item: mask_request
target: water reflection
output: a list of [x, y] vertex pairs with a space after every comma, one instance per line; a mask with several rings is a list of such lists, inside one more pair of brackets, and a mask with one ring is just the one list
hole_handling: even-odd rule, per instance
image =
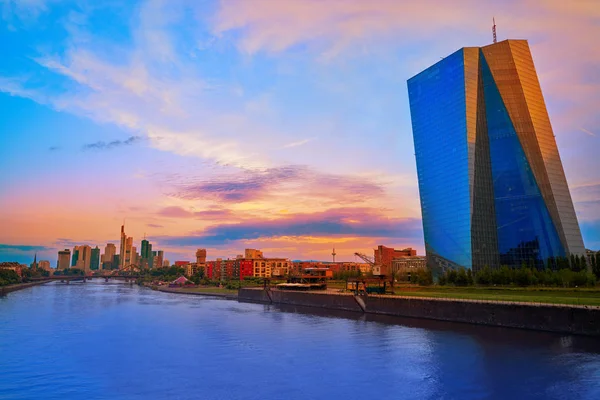
[[355, 398], [374, 397], [378, 399], [499, 398], [600, 398], [600, 343], [591, 338], [407, 318], [400, 318], [300, 307], [242, 303], [210, 297], [180, 296], [117, 283], [89, 283], [50, 284], [10, 294], [0, 300], [0, 392], [7, 398], [103, 398], [118, 399], [153, 398], [258, 399]]

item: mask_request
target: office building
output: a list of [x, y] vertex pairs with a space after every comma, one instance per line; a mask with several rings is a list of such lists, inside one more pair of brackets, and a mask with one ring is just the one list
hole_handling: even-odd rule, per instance
[[102, 256], [102, 269], [105, 270], [109, 270], [117, 267], [119, 263], [115, 264], [114, 265], [114, 260], [116, 253], [116, 247], [113, 243], [109, 243], [105, 246], [105, 250], [103, 255]]
[[527, 41], [523, 40], [508, 40], [478, 48], [463, 48], [410, 79], [408, 87], [428, 266], [437, 272], [446, 268], [466, 267], [476, 270], [485, 266], [496, 267], [502, 265], [520, 268], [523, 264], [540, 268], [555, 262], [556, 258], [584, 254], [584, 246], [556, 143]]
[[374, 251], [374, 260], [376, 265], [381, 265], [384, 271], [390, 271], [392, 267], [392, 262], [395, 258], [416, 256], [416, 250], [411, 248], [407, 248], [399, 250], [381, 245], [379, 245]]
[[196, 263], [198, 264], [202, 264], [206, 263], [206, 256], [207, 254], [206, 249], [197, 249], [196, 254]]
[[40, 260], [38, 264], [38, 268], [49, 272], [52, 271], [50, 264], [50, 261], [46, 260]]
[[245, 249], [245, 258], [248, 259], [259, 259], [263, 258], [263, 254], [262, 251], [254, 249]]
[[159, 268], [163, 267], [164, 251], [160, 250], [152, 253], [155, 253], [153, 261], [153, 264], [154, 268]]
[[119, 257], [119, 269], [122, 269], [132, 264], [136, 264], [132, 261], [135, 261], [135, 250], [133, 250], [133, 237], [129, 237], [125, 234], [124, 225], [122, 225], [121, 230], [120, 250]]
[[91, 250], [90, 269], [93, 270], [99, 270], [100, 266], [100, 250], [98, 246], [97, 246]]
[[73, 253], [72, 252], [71, 266], [73, 269], [76, 265], [77, 261], [79, 257], [79, 253], [78, 246], [74, 246]]
[[80, 246], [76, 246], [73, 253], [77, 253], [77, 257], [76, 261], [75, 268], [80, 269], [86, 273], [90, 272], [92, 248], [88, 245], [84, 245]]
[[70, 249], [66, 249], [58, 252], [57, 269], [60, 270], [68, 269], [70, 265], [71, 253]]

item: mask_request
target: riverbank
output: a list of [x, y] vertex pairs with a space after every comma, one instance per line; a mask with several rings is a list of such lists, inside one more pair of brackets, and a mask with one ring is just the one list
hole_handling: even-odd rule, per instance
[[357, 296], [346, 293], [324, 292], [301, 292], [273, 290], [266, 291], [260, 288], [244, 288], [239, 291], [238, 301], [293, 305], [352, 311], [362, 313], [419, 318], [484, 325], [594, 336], [600, 336], [600, 307], [595, 306], [544, 304], [525, 302], [515, 302], [480, 300], [381, 295]]
[[0, 287], [0, 296], [3, 296], [9, 293], [20, 290], [47, 283], [52, 281], [51, 280], [48, 280], [44, 281], [30, 282], [17, 284], [4, 286]]
[[206, 296], [210, 296], [223, 298], [231, 300], [238, 300], [238, 291], [236, 290], [221, 289], [214, 287], [196, 287], [188, 288], [184, 287], [178, 288], [172, 288], [170, 287], [145, 284], [142, 285], [155, 290], [160, 291], [166, 293], [171, 293], [191, 295]]

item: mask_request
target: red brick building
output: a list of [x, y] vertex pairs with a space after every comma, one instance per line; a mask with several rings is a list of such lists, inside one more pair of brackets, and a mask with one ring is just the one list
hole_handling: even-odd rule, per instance
[[185, 267], [187, 265], [191, 263], [188, 261], [176, 261], [174, 265], [178, 267]]
[[416, 250], [409, 248], [398, 250], [381, 245], [379, 245], [377, 249], [374, 249], [374, 257], [375, 263], [387, 268], [388, 270], [391, 269], [393, 259], [397, 258], [406, 257], [412, 257], [416, 256]]
[[253, 261], [250, 259], [244, 259], [240, 258], [235, 260], [234, 261], [233, 274], [233, 278], [243, 280], [247, 277], [253, 277]]

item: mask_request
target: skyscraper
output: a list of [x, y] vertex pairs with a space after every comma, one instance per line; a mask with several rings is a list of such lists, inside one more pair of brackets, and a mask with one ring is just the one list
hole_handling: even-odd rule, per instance
[[196, 254], [196, 263], [199, 264], [204, 264], [206, 261], [206, 256], [207, 254], [206, 249], [197, 249]]
[[115, 255], [116, 255], [116, 247], [113, 243], [108, 243], [105, 247], [104, 255], [102, 257], [102, 268], [105, 269], [109, 270], [115, 268], [119, 267], [118, 266], [113, 264]]
[[75, 267], [76, 266], [79, 255], [79, 246], [74, 246], [73, 252], [72, 254], [71, 267]]
[[134, 254], [132, 254], [133, 241], [133, 237], [127, 237], [124, 230], [124, 224], [121, 227], [121, 239], [120, 243], [119, 264], [119, 269], [122, 269], [132, 264], [132, 258], [136, 258]]
[[60, 270], [68, 269], [71, 256], [71, 253], [69, 249], [64, 249], [66, 250], [59, 251], [58, 254], [57, 269]]
[[500, 265], [519, 267], [524, 264], [540, 267], [558, 257], [583, 254], [584, 246], [553, 133], [528, 44], [526, 40], [509, 40], [478, 48], [463, 48], [410, 79], [408, 85], [427, 257], [430, 268], [461, 267], [478, 269], [484, 266], [496, 267]]
[[141, 262], [139, 263], [141, 267], [148, 268], [152, 268], [153, 266], [153, 256], [152, 245], [148, 240], [144, 239], [143, 239], [141, 243]]
[[120, 242], [120, 246], [119, 259], [120, 263], [119, 265], [119, 269], [122, 269], [124, 265], [125, 261], [126, 247], [126, 243], [127, 237], [124, 230], [124, 225], [121, 226]]
[[153, 263], [155, 268], [161, 268], [163, 267], [164, 251], [160, 250], [156, 252], [155, 251], [156, 255]]
[[83, 245], [78, 247], [77, 245], [76, 250], [78, 254], [75, 267], [87, 273], [90, 271], [92, 251], [91, 247], [88, 245]]
[[97, 246], [91, 250], [90, 269], [93, 270], [98, 270], [100, 266], [100, 250], [98, 246]]

